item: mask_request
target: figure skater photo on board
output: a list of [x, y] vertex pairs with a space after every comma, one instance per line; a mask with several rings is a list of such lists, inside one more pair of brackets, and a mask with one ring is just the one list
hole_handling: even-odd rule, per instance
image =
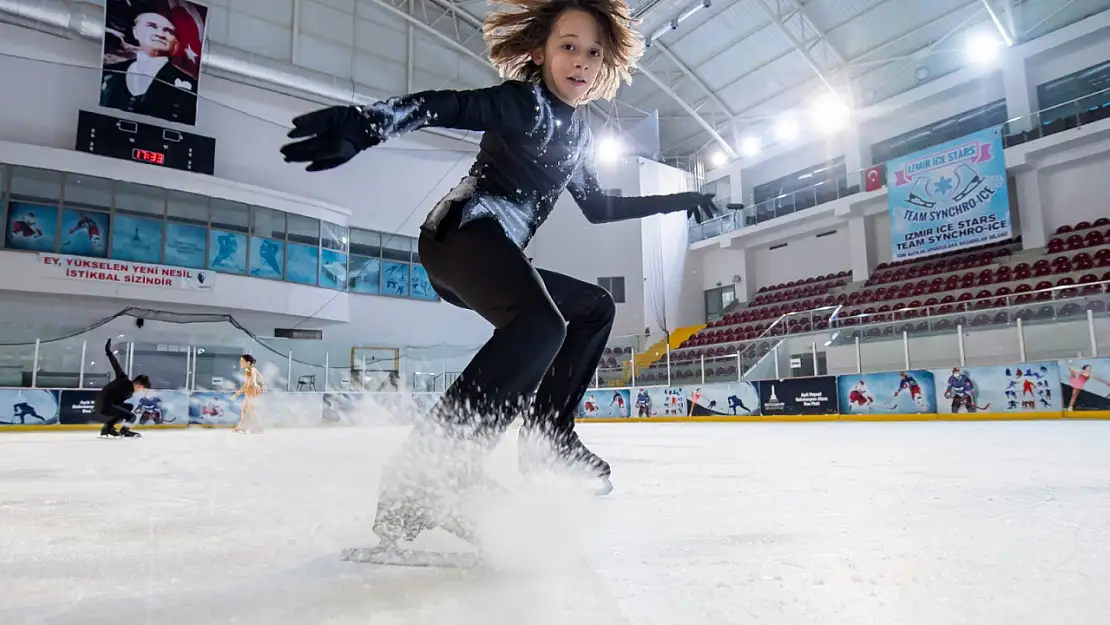
[[701, 398], [702, 394], [700, 388], [696, 388], [689, 396], [689, 407], [687, 416], [693, 416], [694, 410]]
[[[610, 465], [581, 442], [574, 427], [579, 402], [589, 385], [614, 323], [615, 306], [610, 294], [598, 285], [534, 266], [523, 251], [567, 189], [589, 222], [599, 224], [683, 211], [700, 223], [721, 214], [711, 195], [692, 192], [640, 197], [605, 195], [595, 170], [594, 138], [581, 109], [592, 100], [614, 98], [622, 80], [630, 82], [632, 69], [644, 49], [625, 0], [508, 0], [486, 16], [483, 31], [491, 62], [508, 80], [494, 87], [463, 91], [425, 91], [360, 106], [332, 106], [296, 117], [282, 152], [287, 162], [306, 163], [308, 171], [321, 171], [344, 165], [360, 152], [425, 127], [482, 131], [479, 153], [468, 174], [433, 207], [420, 228], [419, 255], [434, 289], [448, 303], [475, 311], [494, 327], [494, 333], [436, 405], [432, 417], [453, 440], [482, 441], [488, 448], [522, 412], [520, 467], [527, 473], [535, 465], [537, 444], [550, 449], [563, 465], [577, 469], [603, 495], [612, 490]], [[375, 531], [386, 545], [410, 538], [436, 523], [436, 495], [420, 484], [445, 454], [420, 454], [427, 428], [416, 428], [383, 476]]]
[[1088, 364], [1084, 365], [1078, 369], [1073, 366], [1073, 362], [1069, 360], [1068, 365], [1069, 377], [1068, 382], [1071, 389], [1071, 395], [1067, 409], [1069, 411], [1074, 411], [1079, 397], [1084, 391], [1091, 393], [1091, 391], [1084, 389], [1091, 379], [1106, 386], [1110, 386], [1110, 382], [1106, 380], [1093, 375], [1092, 365]]
[[[243, 354], [238, 362], [243, 373], [243, 383], [230, 400], [235, 401], [241, 394], [243, 398], [240, 411], [240, 421], [232, 430], [237, 433], [263, 433], [262, 421], [257, 415], [256, 406], [258, 399], [263, 393], [264, 385], [261, 375], [256, 366], [256, 360], [251, 354]], [[247, 421], [253, 421], [257, 427], [249, 426]]]
[[[135, 424], [134, 406], [127, 402], [137, 392], [150, 387], [150, 379], [145, 375], [139, 375], [130, 379], [120, 365], [112, 350], [112, 343], [110, 339], [105, 343], [105, 353], [116, 376], [102, 388], [94, 400], [94, 411], [106, 420], [100, 432], [101, 437], [113, 437], [134, 438], [142, 436], [130, 428]], [[115, 429], [119, 424], [120, 430]]]

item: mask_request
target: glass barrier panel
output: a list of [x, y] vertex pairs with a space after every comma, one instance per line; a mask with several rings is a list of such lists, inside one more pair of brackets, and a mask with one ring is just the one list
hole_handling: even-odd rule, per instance
[[[928, 370], [958, 366], [960, 362], [959, 350], [960, 338], [960, 330], [955, 323], [958, 319], [949, 319], [947, 323], [932, 324], [931, 319], [922, 317], [912, 312], [901, 316], [901, 320], [894, 324], [895, 337], [902, 347], [904, 351], [908, 351], [909, 369]], [[904, 359], [897, 371], [907, 367]]]
[[1110, 356], [1110, 293], [1103, 291], [1088, 297], [1088, 308], [1092, 319], [1093, 331], [1099, 356], [1104, 357]]
[[1077, 291], [1073, 289], [1057, 291], [1061, 297], [1037, 307], [1032, 315], [1023, 316], [1022, 334], [1024, 338], [1026, 362], [1031, 362], [1075, 358], [1088, 358], [1093, 356], [1086, 310], [1088, 302], [1087, 298], [1077, 296]]
[[30, 374], [33, 368], [34, 356], [34, 345], [21, 344], [15, 345], [0, 345], [0, 386], [11, 387], [19, 387], [30, 386]]
[[895, 332], [895, 323], [890, 320], [892, 316], [888, 315], [875, 315], [864, 319], [873, 322], [853, 328], [852, 336], [858, 336], [858, 360], [863, 373], [873, 372], [896, 371], [903, 369], [905, 365], [905, 350], [901, 334]]
[[[39, 387], [54, 388], [80, 388], [82, 363], [82, 348], [88, 349], [88, 345], [81, 337], [77, 336], [56, 340], [40, 342], [38, 361], [38, 372], [35, 385]], [[103, 346], [97, 346], [101, 351]]]

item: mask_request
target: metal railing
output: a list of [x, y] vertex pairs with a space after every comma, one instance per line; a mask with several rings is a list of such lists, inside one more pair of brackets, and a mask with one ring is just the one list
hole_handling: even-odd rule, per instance
[[[686, 347], [670, 352], [634, 377], [601, 379], [610, 386], [651, 386], [773, 379], [813, 375], [891, 370], [917, 362], [936, 366], [986, 364], [1002, 358], [1023, 362], [1057, 357], [1096, 356], [1110, 349], [1110, 281], [1060, 286], [1009, 295], [967, 299], [960, 301], [842, 317], [844, 305], [828, 306], [781, 315], [753, 339]], [[988, 338], [968, 349], [965, 340], [970, 334]], [[835, 352], [839, 361], [830, 365], [829, 354]], [[707, 355], [722, 349], [724, 354]]]

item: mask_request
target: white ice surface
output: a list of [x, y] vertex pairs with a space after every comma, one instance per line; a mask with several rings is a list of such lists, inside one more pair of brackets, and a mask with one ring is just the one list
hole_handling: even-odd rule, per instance
[[[629, 424], [580, 426], [584, 440], [613, 463], [616, 492], [605, 500], [571, 496], [561, 485], [491, 507], [481, 520], [491, 525], [500, 569], [469, 571], [383, 567], [339, 561], [341, 548], [370, 543], [377, 470], [401, 433], [395, 429], [272, 430], [260, 436], [239, 436], [226, 431], [150, 432], [141, 440], [96, 440], [94, 432], [0, 435], [0, 623], [99, 625], [347, 624], [524, 625], [880, 624], [885, 625], [1097, 625], [1110, 620], [1110, 423], [1037, 422], [1033, 423]], [[510, 436], [492, 459], [493, 471], [512, 479], [516, 438]], [[451, 547], [452, 537], [429, 533], [426, 544]]]

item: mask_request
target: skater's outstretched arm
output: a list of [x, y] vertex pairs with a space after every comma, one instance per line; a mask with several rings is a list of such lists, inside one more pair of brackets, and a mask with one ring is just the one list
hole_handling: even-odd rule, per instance
[[496, 86], [482, 89], [426, 91], [392, 98], [363, 106], [334, 106], [310, 112], [295, 118], [288, 137], [301, 140], [284, 145], [281, 150], [286, 162], [307, 162], [309, 172], [330, 169], [346, 162], [362, 151], [396, 137], [427, 127], [435, 127], [504, 133], [524, 132], [532, 129], [542, 108], [537, 86], [519, 81], [508, 81]]
[[125, 372], [120, 365], [120, 364], [113, 353], [111, 347], [111, 340], [108, 340], [105, 345], [105, 352], [117, 378], [125, 378], [127, 377]]
[[613, 222], [681, 211], [685, 211], [699, 223], [718, 216], [723, 213], [713, 202], [713, 195], [691, 192], [684, 192], [666, 195], [627, 197], [610, 196], [604, 193], [597, 177], [592, 136], [588, 134], [583, 161], [568, 183], [568, 189], [588, 221], [595, 224]]

